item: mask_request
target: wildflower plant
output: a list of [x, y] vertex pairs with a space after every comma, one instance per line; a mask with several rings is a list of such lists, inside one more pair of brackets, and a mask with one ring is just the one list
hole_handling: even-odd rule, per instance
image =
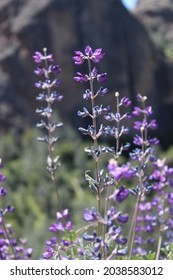
[[41, 76], [45, 78], [36, 82], [35, 85], [39, 90], [43, 90], [41, 91], [36, 98], [36, 100], [45, 104], [45, 107], [37, 108], [36, 111], [41, 117], [42, 119], [37, 123], [37, 127], [42, 129], [42, 128], [46, 131], [46, 135], [43, 137], [38, 137], [38, 140], [46, 143], [48, 147], [47, 166], [46, 168], [49, 173], [51, 177], [52, 182], [56, 190], [58, 200], [59, 208], [61, 208], [61, 205], [59, 193], [57, 187], [56, 188], [55, 175], [56, 171], [60, 164], [60, 159], [58, 155], [54, 155], [55, 144], [58, 142], [59, 138], [54, 131], [63, 126], [63, 122], [56, 122], [53, 118], [53, 104], [62, 100], [63, 96], [57, 92], [56, 88], [60, 87], [61, 81], [56, 77], [61, 71], [59, 65], [54, 65], [54, 59], [52, 54], [47, 54], [47, 50], [45, 47], [43, 50], [43, 54], [37, 51], [34, 55], [33, 58], [37, 66], [34, 72], [37, 76]]

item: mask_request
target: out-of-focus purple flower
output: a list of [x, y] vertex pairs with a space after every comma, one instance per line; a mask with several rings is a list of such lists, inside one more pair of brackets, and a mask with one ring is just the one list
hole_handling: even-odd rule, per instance
[[144, 142], [143, 138], [138, 135], [136, 135], [135, 137], [134, 135], [133, 142], [134, 144], [138, 146], [142, 146], [143, 142]]
[[63, 238], [62, 243], [65, 247], [69, 247], [71, 244], [71, 242], [69, 240], [65, 239], [64, 240]]
[[42, 76], [40, 75], [44, 74], [44, 68], [42, 66], [38, 66], [34, 71], [35, 74], [39, 76]]
[[133, 116], [139, 116], [140, 115], [142, 110], [141, 109], [140, 107], [134, 107], [134, 109], [132, 113]]
[[154, 119], [152, 120], [151, 120], [148, 126], [149, 127], [153, 130], [157, 129], [158, 127], [158, 126], [155, 119]]
[[82, 52], [78, 51], [73, 52], [75, 53], [75, 56], [73, 56], [73, 60], [75, 61], [75, 64], [80, 65], [84, 62], [85, 56]]
[[168, 201], [169, 204], [173, 204], [173, 193], [167, 193], [167, 197]]
[[130, 106], [132, 102], [131, 101], [128, 97], [123, 97], [120, 102], [120, 104], [121, 104], [126, 107], [129, 107]]
[[49, 247], [46, 247], [46, 251], [47, 252], [43, 253], [43, 258], [46, 259], [50, 259], [53, 255], [53, 251], [54, 253], [53, 248]]
[[6, 207], [7, 212], [11, 213], [14, 212], [14, 207], [9, 205]]
[[109, 172], [112, 176], [114, 178], [118, 181], [122, 179], [122, 178], [127, 179], [129, 179], [135, 176], [135, 171], [130, 168], [130, 164], [129, 163], [125, 164], [120, 167], [118, 165], [117, 161], [113, 159], [112, 158], [109, 162], [108, 167]]
[[105, 55], [106, 54], [102, 53], [102, 48], [99, 48], [97, 49], [93, 52], [91, 56], [91, 61], [92, 59], [94, 63], [99, 63], [100, 61]]
[[58, 212], [56, 213], [56, 217], [58, 221], [62, 219], [62, 218], [66, 218], [64, 219], [69, 218], [70, 214], [69, 215], [69, 210], [68, 209], [64, 209], [62, 212]]
[[89, 59], [93, 61], [95, 63], [99, 63], [102, 58], [103, 58], [105, 54], [103, 53], [102, 52], [102, 48], [99, 48], [97, 49], [93, 52], [92, 48], [89, 46], [88, 45], [85, 49], [85, 54], [83, 54], [83, 53], [79, 51], [75, 51], [75, 57], [74, 55], [73, 59], [75, 62], [75, 64], [80, 65], [84, 62], [85, 59]]
[[135, 121], [134, 124], [134, 129], [136, 130], [140, 130], [142, 127], [143, 129], [148, 127], [148, 124], [146, 120], [145, 119], [141, 122], [142, 121]]
[[29, 259], [32, 255], [33, 251], [33, 249], [31, 248], [29, 248], [26, 250], [26, 254]]
[[49, 74], [50, 73], [59, 74], [61, 71], [61, 69], [59, 65], [53, 65], [51, 64], [48, 69]]
[[149, 140], [148, 138], [148, 142], [152, 145], [155, 146], [159, 145], [160, 142], [159, 139], [155, 138], [150, 138]]
[[6, 176], [1, 173], [0, 174], [0, 182], [4, 182], [6, 180]]
[[119, 214], [117, 218], [117, 222], [118, 221], [121, 223], [126, 223], [127, 222], [129, 218], [128, 214]]
[[39, 64], [43, 62], [41, 61], [47, 60], [52, 63], [53, 61], [54, 63], [53, 55], [52, 54], [44, 55], [41, 53], [37, 51], [36, 51], [34, 55], [33, 54], [33, 58], [35, 62], [35, 63]]
[[107, 81], [107, 73], [101, 73], [103, 74], [98, 74], [97, 76], [97, 80], [99, 83], [103, 83]]
[[1, 187], [0, 188], [0, 196], [4, 196], [2, 197], [6, 196], [7, 192], [5, 188]]
[[99, 220], [98, 219], [99, 215], [96, 209], [94, 208], [91, 209], [93, 210], [89, 210], [88, 208], [86, 208], [83, 214], [83, 217], [84, 221], [88, 222], [93, 221]]
[[65, 227], [63, 223], [57, 223], [59, 224], [54, 223], [49, 227], [49, 231], [53, 232], [64, 231], [65, 229]]
[[65, 225], [65, 229], [68, 230], [72, 230], [74, 226], [73, 225], [71, 221], [67, 221]]
[[77, 75], [79, 76], [74, 77], [73, 80], [78, 83], [88, 82], [88, 78], [89, 79], [87, 75], [79, 72], [77, 72]]
[[108, 93], [108, 89], [106, 88], [100, 87], [100, 88], [97, 92], [98, 95], [100, 96], [104, 96]]
[[85, 94], [83, 94], [83, 99], [86, 100], [91, 100], [92, 95], [91, 90], [87, 89], [86, 91], [85, 89]]
[[121, 202], [125, 200], [128, 196], [129, 194], [129, 190], [124, 187], [126, 186], [121, 186], [119, 189], [115, 190], [115, 191], [112, 197], [114, 197], [112, 198], [118, 202]]

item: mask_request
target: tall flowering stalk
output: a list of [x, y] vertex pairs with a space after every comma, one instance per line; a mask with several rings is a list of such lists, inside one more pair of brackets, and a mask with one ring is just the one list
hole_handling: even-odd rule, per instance
[[146, 174], [146, 166], [150, 161], [150, 157], [153, 151], [150, 145], [157, 145], [159, 141], [155, 138], [148, 138], [148, 128], [153, 130], [157, 128], [156, 119], [149, 120], [149, 116], [153, 114], [152, 106], [146, 106], [146, 102], [147, 98], [146, 96], [142, 96], [138, 93], [137, 98], [140, 105], [139, 107], [135, 107], [132, 113], [134, 117], [140, 117], [143, 119], [134, 122], [134, 129], [139, 131], [140, 135], [135, 135], [134, 138], [133, 143], [140, 148], [134, 149], [130, 155], [131, 159], [137, 161], [138, 165], [135, 168], [135, 174], [138, 180], [138, 183], [134, 193], [136, 194], [137, 198], [133, 216], [130, 229], [128, 241], [129, 253], [129, 259], [131, 259], [133, 251], [135, 240], [135, 236], [137, 224], [139, 210], [141, 201], [145, 200], [146, 194], [150, 191], [151, 187], [148, 178]]
[[[101, 213], [101, 193], [104, 187], [101, 182], [102, 180], [102, 172], [99, 167], [99, 160], [100, 156], [106, 148], [100, 147], [98, 141], [99, 137], [103, 134], [104, 128], [102, 124], [99, 129], [98, 127], [97, 118], [102, 115], [107, 114], [110, 109], [110, 106], [105, 107], [102, 105], [96, 105], [96, 100], [97, 96], [105, 96], [107, 93], [107, 88], [100, 87], [97, 91], [95, 87], [95, 82], [104, 83], [107, 79], [107, 73], [102, 73], [100, 74], [95, 66], [93, 68], [92, 63], [96, 64], [99, 63], [105, 54], [103, 53], [101, 48], [97, 49], [94, 52], [91, 47], [87, 46], [84, 53], [79, 51], [75, 51], [75, 55], [73, 59], [76, 65], [82, 65], [86, 60], [88, 67], [88, 74], [77, 72], [77, 76], [74, 77], [74, 81], [78, 83], [89, 83], [89, 89], [87, 89], [83, 95], [83, 99], [91, 101], [91, 112], [85, 106], [82, 111], [78, 111], [78, 116], [82, 117], [82, 118], [86, 117], [90, 117], [92, 121], [92, 125], [88, 125], [87, 129], [80, 127], [79, 130], [85, 135], [89, 135], [93, 140], [93, 146], [85, 149], [86, 152], [93, 157], [95, 164], [95, 178], [93, 178], [86, 173], [86, 178], [89, 182], [89, 186], [95, 193], [98, 205], [98, 212]], [[100, 234], [99, 224], [98, 226], [98, 231]]]
[[[92, 69], [92, 63], [99, 63], [104, 56], [101, 48], [93, 51], [90, 46], [87, 46], [84, 53], [76, 50], [74, 58], [75, 64], [80, 65], [87, 61], [88, 67], [88, 74], [77, 72], [77, 76], [73, 79], [79, 83], [89, 83], [90, 88], [86, 90], [83, 96], [84, 100], [89, 100], [91, 103], [91, 111], [84, 107], [82, 111], [78, 111], [78, 115], [81, 117], [90, 117], [93, 123], [86, 128], [78, 128], [85, 135], [89, 135], [93, 140], [93, 146], [85, 148], [85, 151], [94, 158], [95, 166], [95, 178], [91, 178], [86, 171], [86, 179], [89, 183], [89, 186], [96, 195], [97, 203], [98, 201], [97, 209], [93, 208], [92, 210], [88, 209], [85, 210], [83, 217], [86, 222], [98, 221], [98, 232], [94, 232], [92, 236], [85, 232], [84, 240], [93, 243], [89, 246], [94, 249], [89, 254], [95, 259], [109, 259], [116, 255], [126, 254], [122, 246], [128, 241], [121, 236], [121, 226], [117, 227], [114, 223], [114, 219], [118, 223], [126, 223], [128, 220], [128, 215], [124, 214], [120, 211], [116, 211], [114, 207], [109, 207], [108, 203], [109, 197], [109, 190], [114, 181], [107, 173], [104, 177], [104, 171], [100, 170], [99, 163], [100, 156], [105, 153], [111, 153], [118, 156], [118, 153], [122, 152], [124, 147], [119, 148], [119, 138], [127, 130], [123, 127], [120, 127], [120, 121], [126, 116], [120, 116], [119, 110], [122, 104], [128, 107], [131, 103], [128, 98], [123, 98], [120, 105], [118, 94], [116, 97], [117, 99], [117, 114], [110, 113], [110, 106], [105, 107], [102, 105], [96, 105], [96, 96], [105, 96], [107, 93], [107, 88], [100, 87], [97, 91], [96, 89], [95, 82], [101, 83], [107, 81], [106, 73], [99, 74], [95, 65]], [[117, 140], [116, 151], [114, 147], [106, 147], [100, 146], [98, 140], [100, 136], [106, 136], [112, 133]], [[103, 114], [107, 120], [116, 120], [117, 124], [117, 128], [103, 125], [98, 126], [97, 118]], [[104, 216], [101, 215], [101, 192], [107, 188], [107, 193], [105, 203]], [[113, 196], [114, 200], [122, 195], [123, 191], [121, 191]], [[110, 243], [114, 249], [111, 253], [109, 249]], [[123, 201], [126, 196], [123, 197], [121, 201]]]
[[56, 192], [60, 209], [61, 209], [61, 205], [59, 193], [55, 183], [55, 175], [56, 171], [60, 164], [59, 160], [59, 156], [54, 155], [55, 144], [59, 139], [59, 137], [55, 135], [55, 130], [62, 127], [63, 123], [57, 122], [53, 119], [53, 110], [52, 106], [57, 100], [58, 102], [62, 100], [63, 96], [59, 94], [56, 90], [60, 85], [61, 81], [55, 77], [61, 72], [59, 65], [54, 65], [54, 60], [52, 54], [47, 54], [47, 50], [45, 47], [43, 50], [43, 54], [37, 51], [33, 56], [34, 60], [37, 65], [37, 67], [34, 72], [38, 76], [43, 76], [45, 81], [39, 81], [35, 83], [36, 88], [40, 89], [43, 91], [37, 96], [36, 100], [45, 103], [45, 107], [43, 107], [36, 109], [36, 113], [43, 117], [37, 125], [38, 128], [42, 128], [46, 131], [46, 135], [43, 137], [38, 137], [38, 140], [46, 143], [48, 146], [47, 167], [46, 167], [51, 177], [52, 182], [56, 190]]

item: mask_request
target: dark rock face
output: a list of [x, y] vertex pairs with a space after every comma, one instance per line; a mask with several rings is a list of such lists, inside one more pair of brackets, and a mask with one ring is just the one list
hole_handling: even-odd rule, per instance
[[173, 129], [172, 125], [173, 115], [173, 54], [173, 12], [173, 1], [171, 0], [160, 1], [156, 0], [151, 1], [147, 0], [143, 1], [139, 0], [137, 6], [134, 12], [135, 16], [142, 22], [146, 29], [154, 45], [154, 51], [153, 55], [155, 56], [155, 69], [153, 77], [152, 76], [153, 81], [152, 94], [155, 93], [156, 99], [152, 101], [157, 113], [156, 117], [158, 118], [160, 127], [160, 135], [163, 144], [173, 144]]
[[[35, 110], [36, 106], [35, 101], [36, 90], [33, 85], [35, 80], [33, 72], [34, 68], [34, 64], [32, 58], [34, 51], [39, 50], [46, 46], [50, 52], [54, 53], [56, 61], [60, 65], [63, 70], [61, 76], [63, 84], [59, 90], [64, 96], [64, 101], [61, 103], [59, 111], [61, 117], [67, 122], [73, 120], [72, 125], [77, 126], [81, 121], [76, 116], [76, 111], [82, 107], [82, 94], [84, 87], [75, 84], [72, 79], [76, 71], [87, 70], [75, 66], [72, 60], [73, 50], [83, 50], [88, 43], [94, 48], [102, 47], [104, 51], [107, 55], [99, 66], [99, 71], [107, 72], [109, 80], [107, 85], [110, 91], [110, 95], [105, 102], [113, 104], [114, 100], [114, 92], [118, 91], [123, 95], [129, 96], [135, 102], [135, 95], [139, 92], [148, 96], [149, 102], [153, 104], [155, 108], [157, 116], [160, 116], [162, 108], [163, 98], [171, 92], [170, 78], [170, 74], [172, 70], [172, 64], [166, 63], [151, 41], [145, 28], [135, 15], [130, 13], [125, 9], [120, 0], [42, 0], [38, 1], [32, 0], [1, 0], [0, 5], [0, 110], [1, 124], [10, 125], [23, 126], [23, 118], [30, 123], [36, 120]], [[165, 129], [165, 125], [161, 123], [161, 134]], [[141, 17], [138, 8], [135, 13]], [[168, 124], [167, 130], [170, 129]]]

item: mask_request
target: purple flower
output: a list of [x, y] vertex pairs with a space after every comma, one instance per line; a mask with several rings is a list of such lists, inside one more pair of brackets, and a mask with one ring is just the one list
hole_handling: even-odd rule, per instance
[[132, 102], [131, 101], [128, 97], [123, 97], [120, 102], [120, 104], [121, 104], [126, 107], [129, 107], [130, 106]]
[[130, 168], [130, 164], [128, 163], [125, 165], [121, 165], [123, 166], [119, 167], [117, 161], [113, 159], [112, 158], [109, 162], [108, 167], [108, 169], [113, 178], [114, 178], [118, 181], [122, 179], [122, 178], [127, 179], [129, 179], [135, 176], [135, 171], [131, 169]]
[[121, 186], [119, 189], [115, 190], [114, 194], [113, 195], [113, 199], [117, 201], [117, 202], [121, 202], [125, 199], [126, 199], [127, 196], [128, 198], [129, 190], [124, 187], [126, 186]]
[[32, 248], [28, 248], [26, 251], [26, 256], [29, 258], [32, 256], [33, 250]]
[[121, 223], [126, 223], [127, 222], [129, 218], [128, 214], [119, 214], [118, 218], [117, 216], [117, 221], [119, 221]]
[[80, 83], [87, 82], [88, 80], [88, 76], [85, 74], [83, 74], [79, 72], [77, 72], [77, 75], [79, 75], [73, 78], [75, 82]]
[[91, 58], [92, 59], [94, 63], [99, 63], [100, 61], [105, 55], [106, 54], [102, 53], [102, 48], [99, 48], [95, 50], [92, 55]]
[[75, 62], [75, 64], [80, 65], [84, 62], [85, 57], [83, 53], [79, 51], [75, 51], [74, 54], [75, 52], [75, 57], [74, 55], [73, 59]]
[[53, 232], [64, 231], [65, 229], [65, 227], [63, 223], [57, 223], [59, 224], [54, 223], [49, 227], [49, 231]]
[[138, 135], [136, 135], [135, 137], [134, 135], [133, 142], [134, 144], [138, 146], [142, 146], [143, 142], [144, 142], [143, 138]]
[[41, 61], [47, 60], [52, 63], [53, 61], [54, 63], [53, 55], [52, 54], [46, 55], [42, 55], [40, 52], [36, 51], [33, 57], [33, 58], [35, 62], [35, 63], [39, 64], [43, 62]]
[[42, 66], [38, 66], [34, 71], [35, 74], [39, 76], [42, 76], [40, 75], [44, 74], [44, 68]]
[[86, 100], [91, 100], [92, 95], [91, 90], [87, 89], [86, 91], [85, 89], [85, 94], [83, 94], [83, 99]]
[[103, 74], [98, 74], [97, 77], [97, 81], [100, 83], [108, 81], [107, 80], [107, 76], [106, 78], [107, 74], [108, 73], [101, 73]]
[[2, 197], [6, 196], [7, 192], [5, 188], [1, 187], [0, 188], [0, 196], [4, 196]]
[[83, 217], [84, 221], [88, 222], [93, 221], [99, 220], [98, 219], [99, 215], [96, 209], [94, 208], [91, 209], [93, 210], [89, 210], [88, 208], [86, 209], [85, 210], [83, 214]]
[[156, 138], [152, 138], [147, 141], [152, 145], [155, 146], [159, 145], [160, 141]]
[[140, 110], [142, 109], [138, 107], [134, 107], [133, 113], [132, 111], [133, 116], [139, 116], [140, 115], [142, 110]]
[[46, 259], [50, 259], [53, 255], [53, 249], [50, 247], [46, 247], [46, 251], [47, 252], [43, 253], [43, 258]]
[[0, 182], [2, 182], [6, 180], [6, 176], [4, 176], [1, 172], [0, 175]]
[[134, 124], [134, 129], [139, 130], [142, 128], [144, 128], [148, 127], [148, 124], [146, 120], [145, 119], [141, 122], [139, 121], [135, 121]]
[[100, 87], [100, 88], [97, 92], [98, 95], [101, 96], [105, 96], [107, 94], [108, 90], [107, 88]]
[[149, 127], [153, 130], [157, 129], [158, 127], [158, 126], [155, 119], [151, 120], [151, 121], [148, 126]]
[[93, 52], [92, 48], [89, 46], [88, 45], [85, 49], [85, 54], [83, 54], [83, 53], [79, 51], [75, 51], [75, 56], [73, 56], [73, 60], [75, 61], [75, 64], [79, 65], [83, 64], [83, 63], [85, 59], [89, 59], [93, 61], [95, 63], [99, 63], [102, 58], [103, 58], [105, 54], [103, 53], [102, 52], [102, 48], [99, 48], [97, 49]]
[[65, 229], [68, 230], [72, 230], [74, 226], [73, 225], [71, 221], [67, 221], [65, 225]]

